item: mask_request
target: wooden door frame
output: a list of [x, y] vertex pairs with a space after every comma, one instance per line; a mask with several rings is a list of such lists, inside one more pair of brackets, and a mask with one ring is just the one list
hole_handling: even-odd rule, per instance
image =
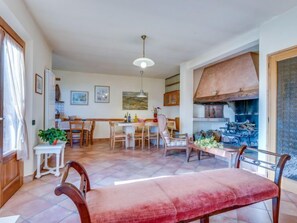
[[[277, 122], [277, 64], [280, 60], [281, 61], [295, 57], [297, 57], [297, 46], [278, 51], [272, 54], [267, 55], [268, 75], [268, 87], [267, 91], [268, 95], [267, 106], [267, 112], [268, 116], [267, 125], [267, 147], [271, 152], [276, 152], [276, 144]], [[283, 188], [292, 192], [297, 193], [297, 181], [295, 181], [285, 177], [283, 177]], [[268, 177], [273, 180], [274, 174], [268, 172]], [[273, 161], [274, 163], [274, 160], [269, 160], [270, 162]]]

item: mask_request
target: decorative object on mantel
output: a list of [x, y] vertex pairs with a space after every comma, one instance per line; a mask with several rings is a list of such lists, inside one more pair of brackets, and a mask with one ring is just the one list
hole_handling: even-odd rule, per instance
[[158, 122], [158, 118], [157, 120], [158, 114], [158, 110], [162, 110], [161, 109], [160, 107], [153, 107], [153, 115], [154, 117], [153, 122]]
[[67, 141], [67, 135], [65, 131], [58, 128], [50, 128], [46, 130], [39, 130], [38, 135], [41, 139], [43, 142], [47, 142], [51, 145], [56, 145], [58, 141], [58, 140], [63, 141]]
[[141, 89], [138, 95], [136, 96], [142, 98], [143, 98], [147, 97], [143, 90], [143, 72], [144, 74], [143, 70], [140, 71], [141, 77]]
[[122, 106], [123, 110], [148, 110], [148, 97], [148, 93], [145, 93], [145, 94], [147, 97], [138, 97], [136, 96], [140, 93], [138, 92], [123, 92], [122, 95], [122, 101], [123, 105]]
[[39, 94], [42, 94], [43, 92], [43, 78], [39, 75], [36, 73], [35, 76], [35, 92]]
[[88, 92], [86, 91], [71, 91], [71, 103], [69, 104], [74, 105], [88, 105]]
[[143, 56], [133, 61], [133, 63], [134, 65], [142, 68], [142, 69], [146, 69], [144, 68], [152, 66], [155, 64], [153, 60], [150, 59], [145, 57], [145, 40], [147, 36], [146, 35], [142, 35], [141, 37], [143, 41]]
[[109, 103], [110, 101], [110, 87], [108, 86], [95, 86], [95, 94], [94, 92], [95, 99], [95, 103]]
[[55, 99], [56, 103], [58, 101], [60, 101], [61, 91], [60, 93], [60, 88], [58, 84], [56, 84], [55, 87]]

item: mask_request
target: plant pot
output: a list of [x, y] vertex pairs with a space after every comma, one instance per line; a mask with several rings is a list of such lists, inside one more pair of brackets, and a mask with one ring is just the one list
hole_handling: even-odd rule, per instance
[[50, 142], [50, 145], [56, 145], [58, 141], [58, 139], [54, 140], [52, 144]]

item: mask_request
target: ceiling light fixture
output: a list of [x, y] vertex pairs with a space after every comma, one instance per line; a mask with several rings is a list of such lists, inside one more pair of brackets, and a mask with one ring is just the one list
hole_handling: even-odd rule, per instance
[[145, 98], [148, 96], [144, 93], [143, 88], [143, 72], [144, 74], [143, 70], [140, 71], [141, 77], [141, 89], [138, 95], [136, 96], [141, 98]]
[[144, 68], [152, 66], [155, 64], [153, 60], [150, 59], [145, 57], [145, 40], [147, 36], [146, 35], [142, 35], [141, 37], [143, 41], [143, 57], [137, 59], [133, 61], [133, 63], [134, 65], [142, 68], [142, 69], [146, 69]]

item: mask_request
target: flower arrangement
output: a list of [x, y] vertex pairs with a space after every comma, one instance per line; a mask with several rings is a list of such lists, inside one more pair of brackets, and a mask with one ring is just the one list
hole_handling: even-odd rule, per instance
[[160, 107], [153, 107], [153, 112], [154, 114], [158, 114], [158, 110], [162, 110], [161, 109]]
[[153, 107], [153, 115], [154, 117], [153, 122], [158, 122], [157, 118], [158, 114], [158, 110], [162, 109], [159, 107]]
[[222, 144], [217, 142], [214, 137], [209, 137], [211, 138], [203, 138], [195, 141], [194, 144], [200, 147], [205, 148], [223, 148], [223, 145]]

